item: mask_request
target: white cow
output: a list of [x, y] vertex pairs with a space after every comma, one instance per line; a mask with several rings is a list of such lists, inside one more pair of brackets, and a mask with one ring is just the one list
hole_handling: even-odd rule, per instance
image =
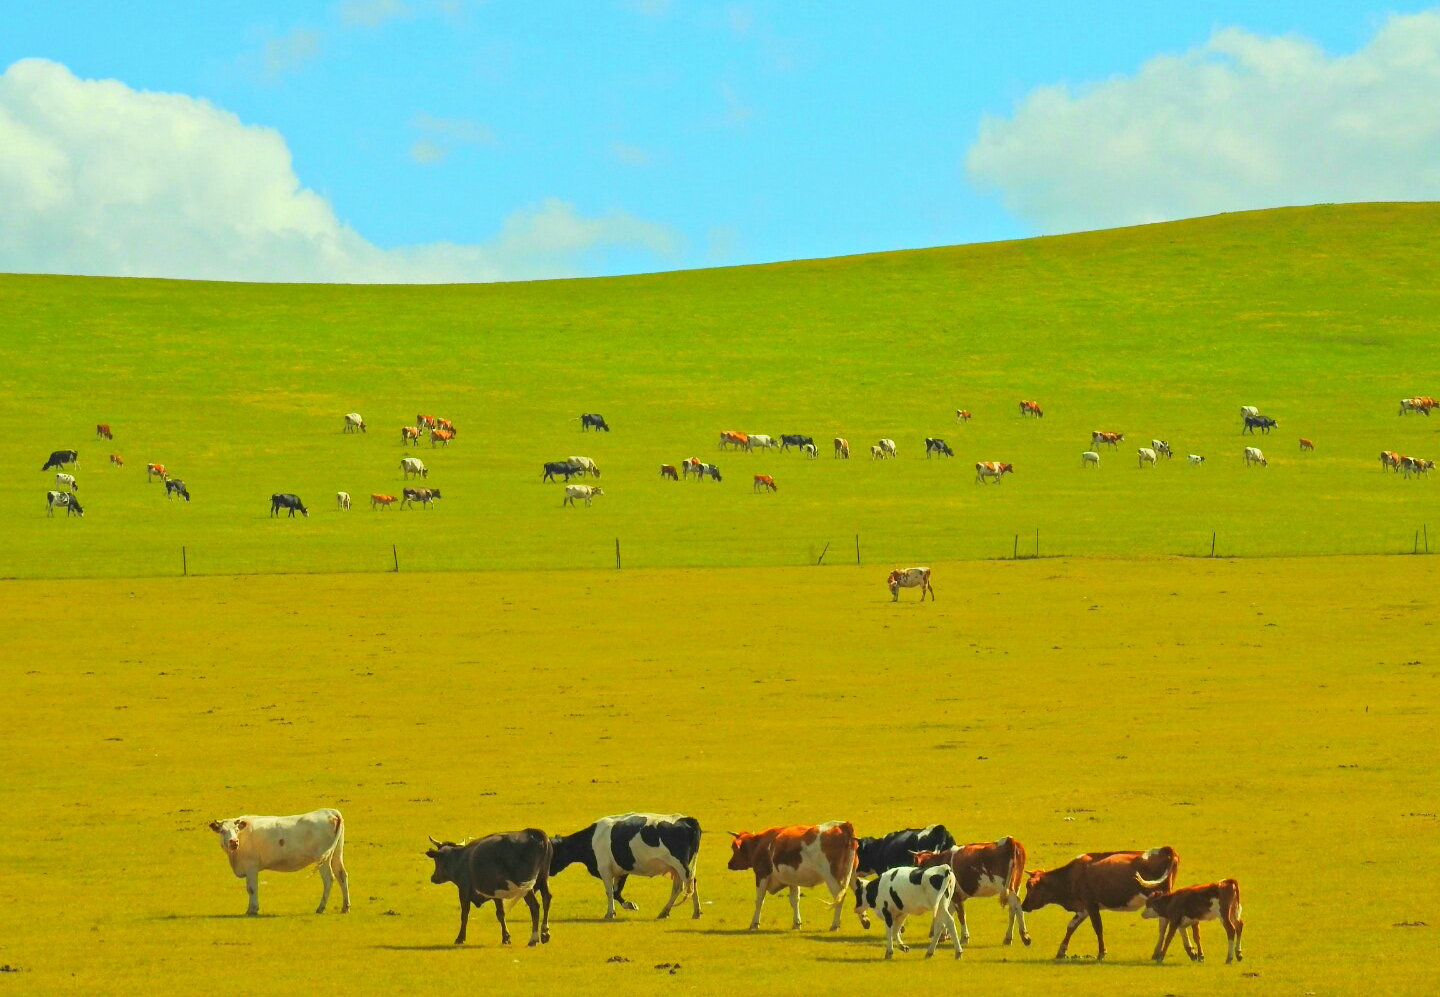
[[582, 474], [589, 473], [597, 478], [601, 475], [598, 467], [591, 458], [583, 456], [569, 456], [567, 460], [581, 466], [582, 470]]
[[405, 478], [409, 478], [412, 474], [417, 475], [423, 478], [428, 478], [428, 470], [421, 459], [412, 457], [406, 457], [401, 460], [400, 465]]
[[1100, 456], [1096, 451], [1086, 451], [1082, 453], [1082, 467], [1089, 465], [1094, 465], [1098, 467]]
[[892, 458], [896, 456], [896, 445], [893, 439], [887, 439], [878, 440], [878, 446], [883, 456]]
[[1157, 457], [1155, 449], [1142, 447], [1137, 450], [1139, 466], [1143, 466], [1147, 463], [1155, 465]]
[[1241, 407], [1242, 420], [1246, 417], [1255, 417], [1259, 415], [1258, 407], [1247, 405]]
[[812, 443], [806, 444], [801, 447], [802, 452], [810, 459], [814, 459], [818, 458], [818, 449], [816, 445]]
[[582, 498], [587, 507], [592, 504], [593, 497], [604, 494], [603, 489], [598, 486], [566, 484], [565, 495], [562, 505], [573, 505], [575, 499]]
[[323, 882], [322, 898], [315, 913], [324, 913], [334, 880], [338, 879], [342, 893], [342, 914], [350, 910], [348, 878], [343, 862], [344, 827], [340, 811], [328, 808], [291, 816], [244, 816], [210, 822], [209, 827], [221, 836], [221, 845], [236, 876], [246, 879], [249, 901], [246, 914], [259, 914], [258, 893], [258, 874], [264, 870], [295, 872], [311, 866], [317, 866]]
[[1173, 453], [1170, 445], [1167, 440], [1152, 439], [1151, 448], [1159, 455], [1163, 455], [1169, 458], [1173, 458]]
[[1194, 454], [1189, 454], [1188, 459], [1191, 464], [1200, 464], [1204, 463], [1205, 459], [1204, 455]]
[[349, 493], [344, 491], [338, 491], [336, 495], [337, 507], [342, 510], [347, 510], [351, 508], [351, 497]]
[[57, 488], [63, 488], [67, 487], [72, 491], [78, 491], [78, 485], [74, 476], [70, 474], [62, 472], [57, 472], [56, 477], [56, 484]]
[[769, 449], [778, 445], [771, 436], [762, 434], [749, 434], [749, 441], [750, 449], [761, 448]]
[[928, 913], [933, 916], [927, 958], [932, 957], [943, 935], [947, 932], [954, 945], [956, 959], [963, 955], [959, 932], [949, 909], [957, 886], [954, 872], [947, 866], [934, 866], [923, 869], [911, 866], [901, 866], [888, 871], [871, 881], [855, 885], [857, 913], [872, 909], [878, 910], [886, 924], [887, 932], [885, 959], [891, 959], [896, 945], [903, 951], [909, 951], [902, 937], [904, 921], [911, 915]]
[[887, 586], [892, 593], [892, 601], [898, 601], [899, 589], [907, 587], [919, 587], [921, 591], [920, 598], [923, 602], [927, 590], [933, 602], [935, 595], [930, 579], [931, 571], [930, 567], [912, 567], [903, 569], [894, 569], [887, 578]]
[[872, 460], [883, 459], [884, 454], [881, 448], [877, 445], [872, 445], [870, 449]]
[[364, 433], [366, 430], [366, 425], [362, 416], [358, 413], [353, 412], [345, 415], [344, 420], [344, 433], [352, 433], [358, 431]]
[[1268, 466], [1266, 459], [1260, 449], [1255, 447], [1245, 447], [1244, 459], [1247, 466], [1257, 463], [1263, 466]]

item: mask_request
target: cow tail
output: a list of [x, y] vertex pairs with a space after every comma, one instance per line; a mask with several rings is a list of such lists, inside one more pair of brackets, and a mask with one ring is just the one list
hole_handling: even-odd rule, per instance
[[344, 832], [344, 821], [343, 816], [335, 810], [335, 834], [331, 844], [322, 855], [318, 858], [314, 867], [314, 871], [318, 871], [321, 867], [329, 864], [337, 850], [343, 852]]
[[1007, 837], [1011, 851], [1011, 862], [1006, 884], [1006, 890], [1002, 891], [999, 897], [999, 901], [1002, 906], [1007, 906], [1011, 897], [1019, 898], [1019, 890], [1025, 873], [1026, 851], [1023, 845], [1012, 837]]

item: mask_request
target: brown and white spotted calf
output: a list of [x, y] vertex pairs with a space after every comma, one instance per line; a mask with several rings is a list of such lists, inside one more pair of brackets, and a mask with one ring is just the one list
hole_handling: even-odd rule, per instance
[[1176, 931], [1181, 932], [1183, 942], [1185, 927], [1191, 928], [1194, 945], [1190, 955], [1193, 961], [1204, 961], [1199, 935], [1198, 923], [1205, 920], [1220, 920], [1227, 934], [1227, 963], [1243, 960], [1241, 941], [1243, 926], [1239, 886], [1235, 878], [1221, 881], [1185, 887], [1168, 892], [1155, 893], [1147, 898], [1142, 917], [1163, 919], [1162, 934], [1153, 956], [1155, 962], [1162, 962]]
[[892, 593], [892, 601], [898, 601], [899, 589], [907, 587], [919, 587], [921, 591], [920, 600], [924, 600], [927, 590], [933, 602], [936, 597], [930, 580], [931, 570], [927, 567], [912, 567], [903, 569], [894, 569], [887, 578], [887, 586]]
[[940, 864], [948, 866], [955, 874], [957, 885], [953, 899], [953, 907], [958, 915], [962, 943], [968, 943], [970, 936], [965, 915], [964, 902], [969, 899], [995, 896], [1008, 911], [1008, 922], [1003, 944], [1012, 944], [1016, 923], [1024, 945], [1031, 945], [1031, 938], [1026, 927], [1019, 891], [1025, 872], [1026, 850], [1019, 841], [1007, 836], [996, 841], [953, 846], [941, 851], [922, 851], [914, 854], [914, 865], [922, 867]]

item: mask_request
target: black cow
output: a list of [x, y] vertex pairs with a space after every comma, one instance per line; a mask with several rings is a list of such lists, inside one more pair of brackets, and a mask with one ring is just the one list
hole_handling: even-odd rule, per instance
[[687, 893], [693, 898], [693, 918], [701, 917], [695, 869], [702, 829], [696, 818], [678, 814], [627, 813], [603, 818], [575, 833], [551, 838], [553, 853], [549, 874], [556, 875], [574, 862], [581, 862], [592, 876], [601, 879], [607, 898], [606, 919], [614, 919], [617, 904], [627, 910], [637, 910], [636, 904], [623, 898], [622, 891], [629, 875], [649, 876], [668, 875], [673, 883], [671, 896], [657, 916], [666, 919], [677, 901]]
[[588, 432], [591, 427], [594, 427], [597, 431], [602, 430], [609, 432], [610, 428], [602, 415], [594, 413], [584, 413], [580, 418], [582, 425], [582, 430]]
[[61, 467], [66, 464], [75, 464], [78, 468], [78, 454], [75, 449], [53, 451], [42, 468], [42, 471]]
[[187, 502], [190, 501], [191, 497], [183, 480], [171, 478], [167, 478], [165, 484], [167, 496], [167, 500], [177, 494], [183, 497]]
[[75, 494], [69, 492], [55, 491], [47, 491], [47, 516], [54, 516], [54, 507], [63, 506], [67, 511], [67, 517], [73, 514], [83, 518], [84, 512]]
[[297, 495], [289, 493], [274, 493], [271, 499], [272, 504], [270, 516], [275, 516], [279, 514], [279, 510], [283, 508], [289, 510], [289, 517], [293, 518], [297, 510], [304, 516], [308, 518], [308, 511], [301, 500]]
[[781, 450], [785, 451], [791, 446], [799, 447], [810, 446], [814, 446], [814, 441], [812, 437], [804, 435], [794, 434], [781, 434]]
[[895, 831], [880, 837], [857, 837], [857, 861], [856, 877], [878, 875], [895, 867], [915, 865], [913, 853], [923, 851], [941, 851], [954, 846], [955, 841], [944, 825], [936, 824], [920, 829], [910, 829]]
[[564, 474], [567, 483], [573, 475], [584, 475], [585, 467], [578, 462], [566, 460], [567, 461], [544, 462], [543, 469], [542, 481], [553, 480], [555, 474]]
[[[544, 832], [534, 827], [515, 832], [492, 834], [460, 844], [430, 839], [434, 847], [424, 853], [436, 863], [431, 879], [434, 884], [454, 883], [458, 888], [460, 904], [460, 929], [454, 944], [464, 943], [471, 904], [481, 905], [493, 899], [502, 932], [502, 945], [512, 941], [505, 919], [505, 901], [523, 897], [532, 915], [532, 934], [528, 945], [551, 941], [548, 923], [551, 895], [548, 884], [552, 855], [551, 841]], [[535, 895], [537, 891], [543, 900], [543, 916]]]
[[925, 438], [927, 460], [929, 459], [932, 453], [942, 453], [947, 456], [954, 457], [953, 451], [950, 447], [943, 439], [935, 438]]
[[1269, 430], [1277, 426], [1276, 420], [1267, 416], [1262, 415], [1250, 416], [1248, 415], [1244, 417], [1245, 426], [1241, 433], [1252, 433], [1256, 427], [1260, 428], [1263, 434], [1268, 434]]

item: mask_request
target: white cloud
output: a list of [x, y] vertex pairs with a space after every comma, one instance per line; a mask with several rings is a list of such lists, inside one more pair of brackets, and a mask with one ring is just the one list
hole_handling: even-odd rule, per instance
[[261, 54], [261, 64], [266, 81], [272, 83], [319, 55], [321, 35], [316, 31], [298, 27], [287, 35], [266, 39]]
[[468, 118], [441, 118], [422, 113], [416, 116], [411, 125], [422, 136], [412, 145], [411, 155], [414, 160], [423, 164], [435, 163], [445, 158], [453, 147], [464, 145], [496, 145], [496, 140], [493, 131], [486, 125]]
[[1120, 77], [1076, 90], [1059, 85], [1035, 89], [1008, 119], [986, 116], [965, 161], [969, 177], [981, 187], [998, 191], [1009, 210], [1045, 231], [1065, 231], [1140, 223], [1267, 206], [1329, 202], [1440, 199], [1440, 13], [1390, 17], [1365, 47], [1351, 55], [1330, 56], [1310, 42], [1294, 37], [1262, 37], [1236, 28], [1217, 32], [1206, 44], [1182, 55], [1154, 57], [1130, 77]]
[[345, 0], [336, 7], [339, 18], [343, 26], [373, 28], [392, 20], [411, 16], [413, 12], [409, 5], [399, 0]]
[[117, 81], [78, 80], [63, 64], [28, 58], [11, 65], [0, 78], [0, 271], [274, 281], [399, 282], [477, 281], [579, 275], [596, 257], [617, 249], [649, 253], [663, 261], [678, 252], [678, 240], [670, 229], [620, 212], [588, 218], [557, 198], [507, 216], [494, 240], [480, 245], [437, 244], [386, 250], [373, 245], [337, 218], [329, 201], [299, 182], [284, 138], [273, 129], [249, 125], [214, 105], [185, 95], [137, 91]]
[[653, 158], [650, 152], [644, 148], [616, 140], [610, 143], [610, 154], [617, 161], [627, 166], [644, 167], [652, 164]]

